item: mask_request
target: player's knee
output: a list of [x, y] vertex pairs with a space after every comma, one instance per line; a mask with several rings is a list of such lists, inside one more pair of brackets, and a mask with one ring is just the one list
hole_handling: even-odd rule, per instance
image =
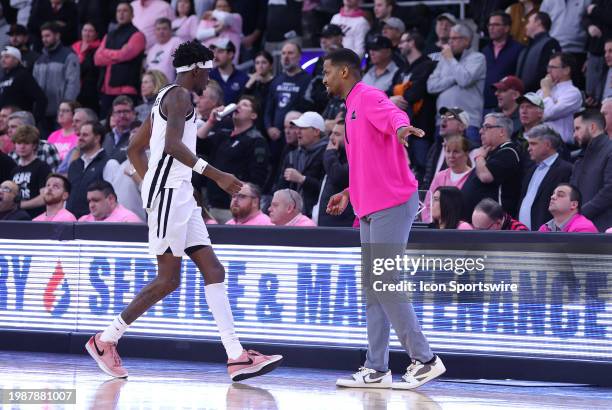
[[219, 263], [214, 266], [206, 272], [206, 279], [207, 284], [220, 283], [225, 281], [225, 270], [223, 266]]

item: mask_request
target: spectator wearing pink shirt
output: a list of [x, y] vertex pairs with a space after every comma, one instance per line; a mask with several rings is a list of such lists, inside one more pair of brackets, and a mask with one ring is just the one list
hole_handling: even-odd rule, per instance
[[54, 145], [57, 149], [61, 160], [64, 160], [65, 156], [77, 145], [78, 139], [73, 124], [73, 118], [75, 111], [79, 106], [75, 101], [63, 101], [60, 105], [58, 110], [57, 121], [61, 128], [51, 133], [48, 138], [48, 142]]
[[172, 22], [172, 30], [175, 36], [181, 39], [181, 41], [190, 41], [195, 38], [199, 24], [199, 20], [195, 13], [193, 0], [178, 0], [176, 3], [176, 10], [175, 8], [176, 17]]
[[[214, 10], [206, 12], [199, 24], [196, 35], [197, 39], [207, 46], [213, 43], [218, 39], [223, 38], [227, 38], [235, 45], [240, 45], [242, 42], [242, 17], [237, 13], [233, 13], [229, 0], [216, 0]], [[240, 51], [238, 47], [233, 59], [234, 64], [238, 64]]]
[[549, 208], [549, 212], [553, 215], [553, 219], [544, 224], [540, 227], [539, 232], [569, 232], [598, 233], [598, 230], [592, 222], [584, 216], [580, 214], [582, 203], [582, 196], [579, 190], [576, 186], [567, 183], [563, 183], [558, 185], [551, 197]]
[[172, 21], [175, 17], [174, 12], [171, 7], [170, 4], [162, 0], [135, 0], [130, 3], [134, 13], [133, 24], [138, 30], [144, 34], [146, 41], [146, 48], [147, 52], [155, 43], [155, 31], [156, 21], [161, 18], [166, 18]]
[[14, 145], [11, 138], [8, 134], [8, 119], [10, 115], [21, 110], [21, 109], [15, 106], [10, 105], [6, 105], [0, 109], [0, 151], [6, 154], [9, 154], [14, 151]]
[[87, 197], [90, 213], [79, 218], [78, 222], [92, 222], [141, 223], [140, 218], [132, 212], [118, 203], [116, 194], [112, 185], [104, 180], [101, 180], [91, 183], [88, 188]]
[[463, 217], [464, 210], [462, 193], [457, 187], [451, 186], [439, 186], [434, 192], [432, 196], [431, 214], [433, 222], [431, 227], [438, 229], [446, 229], [473, 230], [473, 227], [468, 223], [460, 219]]
[[156, 43], [148, 50], [145, 65], [145, 70], [158, 70], [162, 72], [171, 83], [176, 77], [176, 71], [172, 64], [172, 55], [174, 51], [181, 43], [181, 39], [172, 35], [171, 25], [171, 21], [164, 17], [156, 20], [155, 27], [155, 35]]
[[245, 183], [238, 194], [233, 195], [230, 205], [230, 210], [233, 218], [226, 222], [226, 225], [263, 225], [268, 226], [273, 224], [268, 216], [263, 213], [260, 208], [261, 194], [261, 189], [256, 185], [252, 183]]
[[47, 178], [43, 196], [46, 207], [45, 212], [34, 218], [33, 221], [42, 222], [76, 222], [77, 220], [75, 216], [65, 208], [66, 201], [70, 195], [71, 185], [68, 179], [64, 176], [60, 174], [52, 173]]
[[283, 189], [275, 192], [269, 209], [270, 219], [273, 224], [279, 226], [294, 226], [313, 227], [317, 225], [309, 218], [301, 213], [303, 208], [303, 201], [301, 197], [296, 191], [289, 189]]
[[424, 206], [422, 213], [422, 221], [427, 222], [432, 222], [431, 208], [432, 196], [439, 186], [452, 186], [461, 189], [467, 179], [472, 168], [472, 164], [469, 155], [470, 146], [468, 140], [461, 135], [451, 136], [446, 138], [443, 144], [445, 159], [448, 168], [438, 172], [435, 176], [426, 195]]

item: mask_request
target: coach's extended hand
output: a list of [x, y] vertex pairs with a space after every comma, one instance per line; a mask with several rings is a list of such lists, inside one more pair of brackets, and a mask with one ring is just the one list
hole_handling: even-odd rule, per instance
[[408, 147], [408, 137], [411, 135], [421, 138], [425, 136], [425, 132], [418, 128], [411, 126], [403, 127], [398, 129], [397, 133], [397, 137], [401, 144]]

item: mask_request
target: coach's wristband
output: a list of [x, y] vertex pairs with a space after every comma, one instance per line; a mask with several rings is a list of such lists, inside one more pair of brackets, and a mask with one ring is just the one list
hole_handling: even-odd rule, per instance
[[208, 164], [206, 161], [199, 157], [196, 163], [193, 167], [192, 169], [197, 173], [199, 174], [203, 174], [203, 173], [206, 168]]

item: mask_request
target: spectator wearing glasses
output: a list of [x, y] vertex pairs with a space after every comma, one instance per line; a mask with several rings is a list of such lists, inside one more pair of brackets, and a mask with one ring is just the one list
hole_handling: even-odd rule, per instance
[[565, 53], [558, 53], [553, 55], [549, 61], [547, 69], [548, 74], [539, 82], [541, 87], [537, 94], [543, 99], [544, 105], [544, 120], [554, 129], [559, 133], [565, 143], [573, 144], [573, 115], [580, 110], [583, 102], [581, 91], [572, 84], [572, 67], [575, 63], [572, 55]]
[[454, 136], [459, 136], [464, 137], [469, 123], [469, 117], [467, 113], [458, 107], [447, 108], [443, 106], [440, 110], [440, 128], [439, 133], [442, 138], [437, 139], [428, 151], [425, 175], [423, 178], [423, 186], [428, 189], [435, 175], [442, 170], [446, 169], [447, 165], [445, 161], [445, 153], [444, 146], [447, 138]]
[[63, 101], [60, 105], [58, 110], [57, 121], [61, 128], [51, 133], [48, 138], [48, 142], [54, 145], [57, 149], [61, 160], [63, 161], [66, 156], [78, 143], [78, 136], [76, 135], [73, 123], [73, 118], [76, 108], [80, 108], [77, 102], [71, 101]]
[[260, 207], [261, 203], [261, 191], [259, 187], [251, 183], [245, 183], [242, 187], [239, 193], [233, 195], [231, 200], [230, 209], [232, 216], [230, 220], [226, 222], [226, 225], [252, 225], [269, 226], [273, 225], [268, 216], [262, 212]]
[[474, 152], [475, 164], [474, 170], [470, 174], [463, 187], [466, 203], [467, 215], [471, 215], [476, 205], [484, 198], [492, 198], [500, 200], [504, 210], [512, 216], [517, 215], [521, 189], [522, 168], [520, 150], [510, 139], [512, 134], [512, 121], [499, 112], [486, 115], [481, 131], [483, 146]]
[[31, 220], [30, 215], [19, 207], [21, 200], [20, 188], [16, 183], [11, 180], [4, 180], [0, 185], [0, 221], [27, 221]]
[[289, 189], [282, 189], [275, 192], [269, 208], [270, 219], [273, 224], [279, 226], [291, 226], [312, 227], [317, 225], [309, 218], [302, 214], [303, 204], [302, 198], [296, 191]]
[[111, 158], [115, 159], [120, 163], [124, 162], [127, 158], [127, 150], [129, 143], [129, 138], [132, 124], [136, 119], [136, 114], [134, 110], [134, 105], [132, 99], [126, 96], [119, 96], [113, 101], [112, 108], [112, 120], [114, 125], [111, 131], [105, 135], [103, 147], [109, 159]]
[[[511, 16], [501, 11], [496, 11], [489, 16], [487, 25], [490, 42], [481, 50], [486, 59], [486, 75], [484, 91], [484, 108], [486, 112], [490, 112], [498, 106], [498, 100], [494, 92], [494, 85], [500, 82], [506, 77], [515, 74], [518, 58], [524, 47], [510, 36], [511, 22]], [[522, 94], [522, 88], [520, 92]]]
[[530, 231], [527, 227], [519, 221], [515, 219], [509, 214], [505, 212], [503, 207], [497, 202], [490, 198], [485, 198], [477, 204], [472, 214], [472, 227], [476, 230], [494, 230], [517, 231]]
[[459, 188], [452, 186], [438, 186], [431, 197], [431, 214], [432, 220], [431, 227], [437, 229], [446, 229], [473, 230], [472, 226], [468, 223], [462, 220], [463, 216], [463, 195]]
[[437, 66], [427, 81], [427, 89], [429, 93], [437, 94], [437, 107], [460, 107], [468, 114], [470, 123], [466, 133], [467, 138], [477, 146], [481, 145], [478, 129], [481, 122], [484, 102], [483, 93], [486, 74], [486, 60], [483, 54], [470, 50], [473, 34], [472, 30], [465, 24], [456, 24], [451, 30], [451, 34], [448, 45], [443, 46], [440, 60]]
[[36, 222], [76, 222], [77, 220], [75, 216], [64, 208], [70, 193], [71, 185], [68, 179], [64, 175], [52, 173], [47, 178], [43, 197], [46, 208], [45, 212], [32, 219]]
[[557, 186], [550, 198], [549, 210], [553, 218], [544, 224], [539, 229], [540, 232], [570, 232], [597, 233], [599, 232], [591, 220], [580, 214], [582, 203], [582, 197], [579, 189], [568, 183], [562, 183]]
[[142, 223], [139, 217], [129, 210], [118, 203], [116, 194], [111, 184], [103, 180], [92, 182], [88, 187], [87, 192], [87, 200], [90, 213], [79, 218], [78, 222], [105, 222], [128, 223]]

